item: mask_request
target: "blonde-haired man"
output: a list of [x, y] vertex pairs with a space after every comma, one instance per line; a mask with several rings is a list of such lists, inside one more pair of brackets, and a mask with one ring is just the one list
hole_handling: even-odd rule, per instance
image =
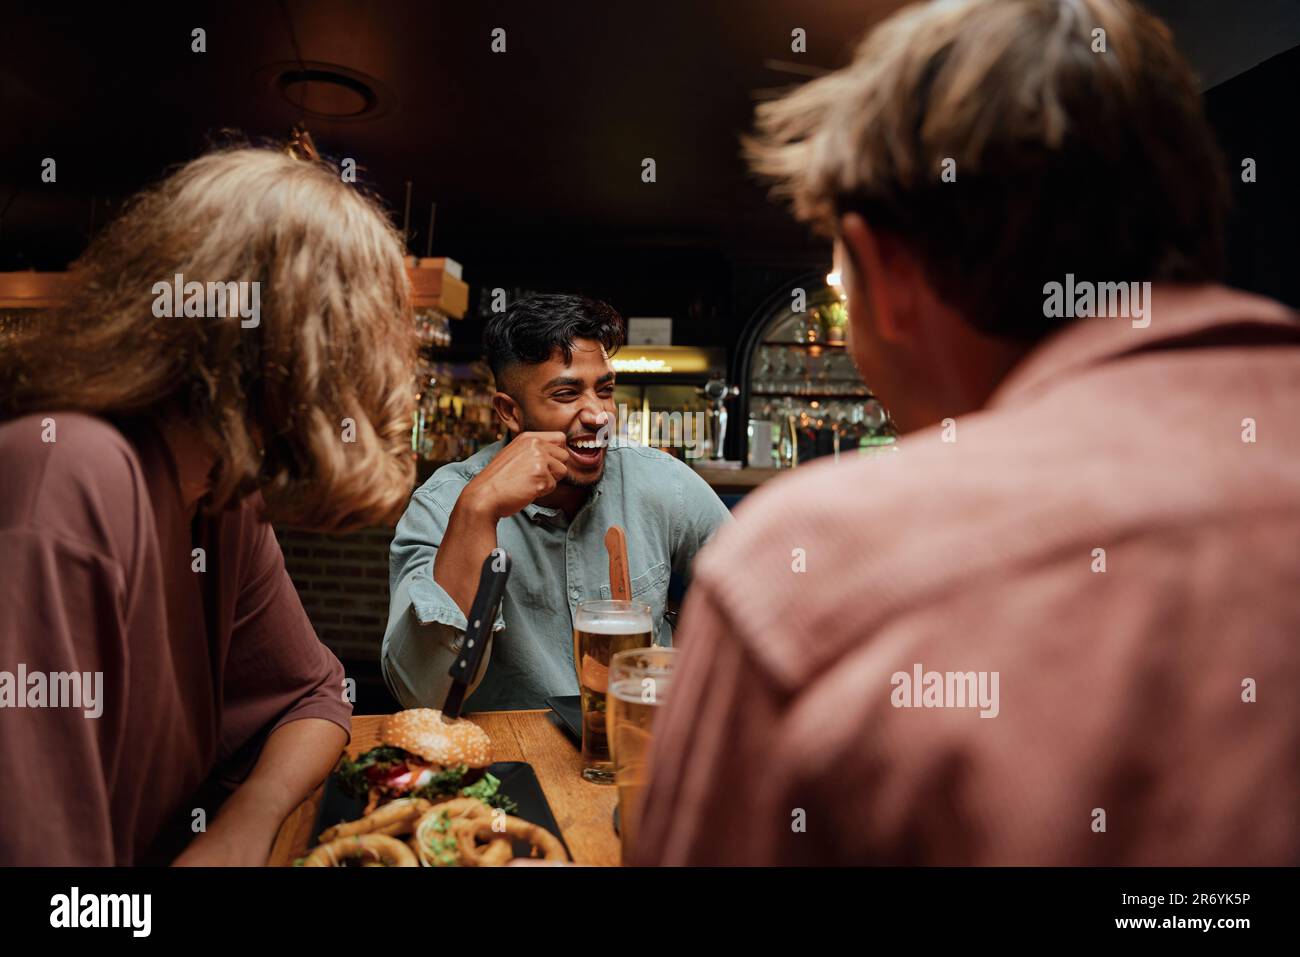
[[677, 864], [1281, 864], [1300, 860], [1300, 695], [1300, 569], [1294, 558], [1300, 531], [1300, 325], [1282, 305], [1215, 285], [1222, 253], [1224, 174], [1191, 75], [1162, 24], [1123, 0], [960, 0], [907, 7], [869, 34], [851, 65], [761, 109], [749, 157], [796, 209], [833, 237], [846, 280], [853, 357], [907, 434], [892, 458], [811, 466], [751, 497], [700, 559], [677, 644], [685, 650], [656, 737], [640, 842], [633, 862]]

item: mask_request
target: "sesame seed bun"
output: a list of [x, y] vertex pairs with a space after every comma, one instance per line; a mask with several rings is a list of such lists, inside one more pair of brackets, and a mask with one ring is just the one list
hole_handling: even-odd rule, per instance
[[445, 721], [440, 710], [422, 708], [402, 711], [387, 717], [381, 726], [380, 739], [384, 745], [400, 748], [429, 762], [445, 768], [463, 764], [471, 768], [482, 768], [492, 763], [491, 742], [486, 732], [472, 722], [463, 718]]

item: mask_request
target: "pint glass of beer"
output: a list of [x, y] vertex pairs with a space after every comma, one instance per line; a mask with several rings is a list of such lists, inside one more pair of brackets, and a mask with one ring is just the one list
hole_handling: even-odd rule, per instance
[[612, 784], [614, 780], [609, 752], [606, 707], [610, 659], [618, 652], [630, 649], [647, 648], [653, 644], [651, 607], [643, 602], [611, 600], [582, 602], [577, 607], [574, 619], [574, 659], [581, 696], [583, 778], [598, 783]]
[[618, 793], [620, 832], [624, 861], [636, 838], [643, 809], [642, 804], [647, 782], [647, 759], [649, 754], [654, 721], [670, 691], [676, 653], [674, 648], [641, 648], [618, 653], [611, 659], [608, 695], [608, 737]]

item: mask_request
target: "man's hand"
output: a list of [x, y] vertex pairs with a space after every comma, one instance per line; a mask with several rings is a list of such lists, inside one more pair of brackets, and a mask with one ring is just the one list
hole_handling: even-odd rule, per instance
[[453, 599], [465, 614], [469, 615], [484, 558], [497, 546], [496, 533], [497, 522], [518, 512], [537, 499], [550, 493], [567, 473], [567, 437], [561, 432], [527, 432], [516, 435], [462, 491], [452, 512], [434, 562], [433, 578]]
[[525, 432], [517, 435], [502, 450], [462, 491], [460, 499], [475, 511], [499, 520], [515, 514], [531, 503], [553, 491], [568, 472], [567, 436], [561, 432]]

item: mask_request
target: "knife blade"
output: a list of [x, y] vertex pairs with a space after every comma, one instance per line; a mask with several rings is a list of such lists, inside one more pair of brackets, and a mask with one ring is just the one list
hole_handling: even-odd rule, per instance
[[460, 651], [449, 672], [453, 680], [442, 710], [444, 718], [458, 719], [469, 684], [477, 673], [483, 659], [498, 606], [502, 600], [511, 566], [509, 555], [503, 548], [496, 548], [488, 555], [483, 564], [477, 589], [468, 618], [467, 627]]

